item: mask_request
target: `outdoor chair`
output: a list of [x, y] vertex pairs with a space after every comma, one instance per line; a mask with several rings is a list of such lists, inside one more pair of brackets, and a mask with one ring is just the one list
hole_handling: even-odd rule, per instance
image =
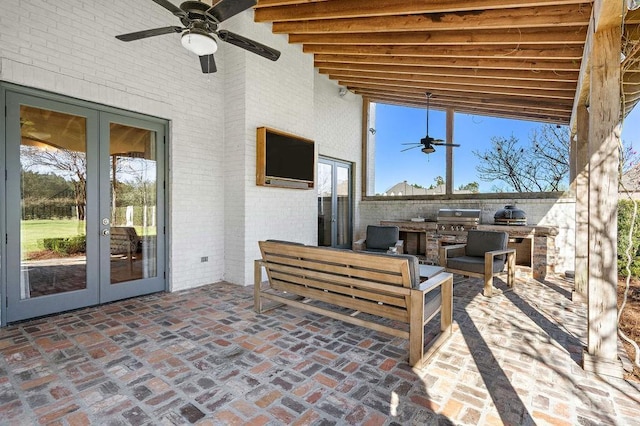
[[472, 230], [468, 232], [466, 244], [460, 244], [441, 246], [439, 254], [440, 264], [446, 271], [472, 277], [484, 278], [484, 296], [490, 297], [494, 294], [493, 277], [503, 271], [507, 265], [507, 285], [513, 290], [515, 269], [515, 249], [507, 247], [508, 241], [508, 233], [504, 232]]
[[366, 238], [357, 241], [353, 243], [353, 250], [356, 251], [382, 252], [386, 252], [394, 246], [397, 253], [402, 254], [403, 250], [404, 241], [399, 239], [399, 228], [396, 226], [384, 226], [368, 225], [366, 233]]
[[127, 260], [129, 261], [130, 269], [133, 269], [133, 260], [134, 256], [138, 251], [138, 247], [140, 243], [140, 239], [134, 227], [118, 226], [110, 227], [110, 249], [111, 255], [125, 255]]

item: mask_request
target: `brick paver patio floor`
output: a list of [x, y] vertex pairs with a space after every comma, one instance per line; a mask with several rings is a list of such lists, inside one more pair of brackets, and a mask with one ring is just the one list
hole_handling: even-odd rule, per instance
[[0, 330], [0, 424], [104, 425], [215, 424], [408, 424], [563, 425], [640, 424], [640, 385], [620, 380], [602, 381], [580, 368], [586, 325], [585, 306], [570, 300], [570, 284], [556, 279], [543, 283], [519, 278], [517, 290], [489, 299], [482, 297], [480, 281], [459, 279], [454, 288], [454, 335], [423, 371], [413, 371], [407, 364], [407, 341], [288, 307], [257, 315], [253, 310], [252, 289], [219, 283], [188, 291], [157, 294], [16, 324]]

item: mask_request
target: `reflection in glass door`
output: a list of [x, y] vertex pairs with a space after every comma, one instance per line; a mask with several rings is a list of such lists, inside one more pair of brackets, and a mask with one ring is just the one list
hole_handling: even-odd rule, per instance
[[90, 231], [98, 229], [92, 221], [96, 216], [95, 199], [96, 175], [90, 172], [96, 153], [96, 145], [88, 135], [97, 134], [97, 112], [31, 97], [7, 93], [6, 157], [7, 179], [7, 320], [11, 321], [66, 310], [97, 303], [97, 264], [95, 245], [98, 237]]
[[351, 244], [351, 164], [335, 160], [320, 158], [318, 164], [318, 245], [345, 248], [349, 248]]
[[102, 199], [100, 224], [104, 248], [109, 259], [109, 267], [103, 269], [104, 278], [101, 290], [102, 299], [113, 300], [164, 289], [164, 277], [158, 275], [163, 259], [157, 255], [163, 248], [163, 242], [158, 237], [159, 224], [163, 223], [162, 192], [158, 185], [158, 176], [162, 176], [162, 159], [158, 154], [158, 148], [164, 139], [162, 126], [151, 126], [147, 123], [125, 117], [106, 114], [102, 114], [102, 132], [109, 141], [109, 152], [104, 157], [109, 159], [104, 168], [104, 180], [109, 186], [103, 190], [110, 195]]
[[163, 149], [164, 125], [160, 122], [124, 117], [88, 108], [7, 91], [6, 144], [5, 158], [7, 173], [6, 196], [6, 264], [7, 298], [6, 321], [14, 321], [164, 290], [164, 217], [162, 180], [158, 186], [158, 176], [163, 176], [163, 156], [157, 153]]

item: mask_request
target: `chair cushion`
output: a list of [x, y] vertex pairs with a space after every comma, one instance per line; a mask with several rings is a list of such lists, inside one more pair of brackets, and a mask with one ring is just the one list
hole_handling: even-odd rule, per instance
[[397, 258], [407, 259], [409, 264], [409, 270], [412, 288], [419, 288], [420, 284], [420, 265], [419, 260], [416, 256], [408, 254], [387, 254], [385, 249], [385, 252], [381, 253], [371, 252], [370, 254], [373, 256], [381, 255], [382, 256], [391, 256]]
[[[464, 256], [447, 259], [447, 268], [472, 272], [480, 274], [484, 274], [484, 254], [482, 257], [472, 256]], [[496, 273], [500, 272], [504, 269], [505, 263], [505, 259], [500, 259], [496, 256], [493, 263], [493, 272]]]
[[366, 250], [382, 250], [386, 251], [390, 247], [394, 246], [399, 239], [399, 228], [396, 226], [380, 226], [370, 225], [367, 227], [366, 244]]
[[[475, 256], [484, 258], [485, 252], [496, 250], [507, 249], [508, 236], [507, 232], [470, 230], [467, 236], [467, 243], [465, 252], [466, 256]], [[505, 255], [495, 256], [503, 261], [505, 260]]]
[[411, 285], [413, 289], [419, 288], [420, 284], [420, 267], [419, 260], [416, 256], [408, 254], [389, 254], [392, 256], [402, 258], [406, 258], [409, 262], [409, 269], [411, 280]]

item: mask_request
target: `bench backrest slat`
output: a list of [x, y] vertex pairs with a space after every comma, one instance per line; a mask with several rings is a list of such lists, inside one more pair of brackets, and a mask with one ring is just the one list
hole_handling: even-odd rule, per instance
[[285, 281], [281, 281], [277, 279], [271, 279], [271, 287], [282, 291], [286, 291], [316, 300], [324, 301], [330, 304], [371, 314], [382, 317], [407, 323], [409, 320], [408, 312], [406, 307], [399, 307], [388, 305], [381, 305], [376, 302], [350, 297], [340, 293], [327, 292], [313, 288], [306, 288], [296, 283]]
[[380, 291], [404, 296], [410, 294], [410, 289], [403, 286], [401, 281], [402, 276], [396, 274], [392, 274], [379, 272], [367, 273], [367, 271], [359, 271], [352, 268], [340, 268], [340, 274], [327, 272], [320, 266], [314, 268], [315, 264], [308, 262], [301, 262], [299, 267], [275, 262], [268, 260], [269, 268], [273, 271], [279, 271], [293, 275], [303, 276], [347, 286], [353, 286], [365, 288], [374, 291]]
[[[260, 245], [264, 261], [268, 260], [265, 256], [273, 255], [288, 258], [293, 258], [304, 259], [308, 258], [312, 261], [326, 264], [343, 265], [348, 264], [342, 259], [345, 254], [349, 256], [348, 266], [358, 269], [388, 271], [401, 273], [404, 259], [389, 255], [353, 252], [347, 250], [324, 248], [317, 251], [318, 247], [313, 247], [291, 244], [291, 245], [268, 241], [261, 241]], [[372, 262], [372, 256], [376, 260]]]
[[401, 294], [381, 291], [373, 292], [370, 290], [376, 287], [352, 286], [337, 284], [335, 281], [321, 280], [289, 274], [278, 269], [271, 269], [272, 279], [301, 285], [308, 287], [326, 290], [333, 293], [343, 294], [349, 297], [356, 297], [362, 299], [366, 299], [391, 305], [398, 306], [406, 306], [406, 302], [405, 295]]

